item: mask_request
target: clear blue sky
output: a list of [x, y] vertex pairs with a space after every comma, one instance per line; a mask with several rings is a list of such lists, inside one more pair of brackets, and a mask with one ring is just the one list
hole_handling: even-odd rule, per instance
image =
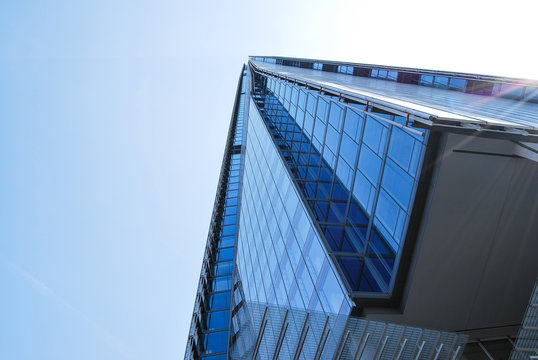
[[3, 0], [0, 4], [0, 359], [179, 359], [183, 355], [229, 120], [239, 71], [248, 54], [284, 55], [421, 67], [537, 78], [534, 49], [534, 12], [524, 7], [525, 1], [470, 3], [464, 0], [445, 2], [278, 1], [260, 3], [232, 1], [46, 1]]

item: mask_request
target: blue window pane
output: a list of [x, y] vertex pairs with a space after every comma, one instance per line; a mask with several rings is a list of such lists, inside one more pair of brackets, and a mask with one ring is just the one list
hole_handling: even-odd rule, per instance
[[235, 226], [233, 225], [227, 225], [229, 226], [224, 226], [222, 229], [222, 233], [221, 231], [222, 236], [226, 236], [235, 234]]
[[[295, 119], [297, 123], [300, 127], [304, 127], [304, 117], [305, 113], [303, 109], [298, 108], [297, 110]], [[313, 121], [312, 122], [313, 124]]]
[[340, 183], [336, 182], [334, 182], [332, 192], [331, 198], [334, 202], [335, 200], [340, 201], [347, 201], [348, 199], [348, 193], [345, 189]]
[[323, 143], [325, 134], [325, 129], [326, 125], [318, 119], [316, 118], [314, 130], [314, 135], [317, 139], [319, 142]]
[[231, 288], [231, 283], [232, 281], [231, 276], [227, 276], [223, 277], [219, 277], [213, 280], [213, 291], [223, 291], [230, 290]]
[[340, 135], [332, 126], [328, 126], [327, 129], [326, 139], [325, 141], [327, 146], [331, 149], [333, 153], [337, 152]]
[[329, 105], [323, 98], [318, 98], [317, 111], [316, 116], [322, 121], [326, 123], [327, 121], [327, 117]]
[[299, 93], [299, 99], [298, 104], [301, 109], [306, 110], [306, 104], [307, 94], [302, 90], [300, 90]]
[[375, 196], [375, 189], [372, 185], [360, 171], [357, 171], [354, 185], [353, 190], [354, 195], [368, 215], [370, 215], [372, 210]]
[[[344, 235], [349, 241], [353, 243], [358, 250], [358, 252], [363, 252], [365, 248], [366, 242], [365, 240], [366, 238], [368, 224], [364, 225], [356, 226], [346, 226], [346, 230]], [[357, 210], [362, 213], [362, 210]], [[355, 207], [357, 205], [352, 205]]]
[[434, 81], [434, 86], [440, 88], [447, 88], [449, 79], [447, 77], [439, 76], [435, 76]]
[[318, 280], [320, 292], [320, 295], [324, 301], [324, 306], [326, 311], [330, 313], [338, 313], [344, 295], [343, 294], [336, 276], [330, 266], [328, 266], [328, 261], [326, 258], [323, 268], [327, 270], [322, 274], [323, 277]]
[[366, 263], [363, 269], [362, 276], [362, 278], [359, 287], [359, 291], [372, 292], [378, 292], [382, 291], [382, 288], [372, 273], [370, 267]]
[[228, 198], [237, 197], [238, 195], [238, 190], [234, 190], [232, 191], [227, 191], [226, 195]]
[[409, 201], [413, 190], [413, 179], [391, 160], [387, 159], [385, 166], [382, 182], [382, 185], [391, 196], [405, 209], [407, 209], [409, 205]]
[[230, 307], [230, 292], [226, 292], [224, 293], [220, 293], [212, 294], [210, 297], [209, 303], [210, 307], [212, 310], [225, 309], [229, 309]]
[[212, 312], [208, 313], [206, 321], [206, 329], [209, 330], [213, 330], [224, 329], [229, 327], [229, 320], [230, 314], [229, 310], [226, 310], [222, 311]]
[[304, 299], [309, 299], [314, 291], [314, 286], [308, 270], [306, 269], [306, 265], [302, 257], [297, 267], [296, 276], [298, 286], [302, 295]]
[[395, 254], [392, 248], [388, 246], [387, 242], [383, 240], [383, 238], [376, 229], [371, 233], [370, 238], [369, 247], [367, 251], [368, 254], [371, 259], [375, 257], [382, 259], [384, 259], [383, 263], [388, 269], [392, 269], [394, 264]]
[[340, 157], [337, 168], [336, 173], [336, 174], [345, 187], [349, 190], [351, 189], [351, 185], [353, 174], [353, 172], [350, 166]]
[[330, 197], [331, 182], [319, 182], [317, 185], [316, 189], [316, 193], [315, 197], [319, 199], [329, 199]]
[[230, 215], [237, 214], [237, 207], [235, 206], [228, 206], [230, 207], [225, 207], [224, 215]]
[[360, 280], [362, 276], [362, 271], [364, 264], [363, 260], [359, 258], [353, 257], [339, 257], [338, 262], [343, 270], [344, 274], [352, 288], [353, 291], [359, 291]]
[[310, 269], [312, 278], [317, 278], [318, 275], [324, 260], [325, 260], [325, 252], [318, 239], [311, 235], [305, 244], [304, 251], [304, 256], [309, 269]]
[[282, 100], [284, 96], [285, 92], [286, 85], [282, 83], [280, 83], [279, 92], [279, 99]]
[[413, 153], [415, 141], [413, 137], [407, 133], [397, 127], [393, 127], [388, 151], [388, 155], [405, 170], [409, 170]]
[[387, 128], [378, 121], [371, 117], [367, 117], [365, 128], [364, 132], [363, 141], [367, 144], [377, 153], [381, 155], [383, 153], [386, 140], [387, 132]]
[[[396, 202], [384, 191], [382, 189], [379, 194], [376, 210], [376, 217], [380, 222], [384, 226], [388, 232], [384, 236], [388, 241], [396, 232], [397, 228], [400, 209]], [[396, 247], [396, 243], [392, 245]], [[379, 229], [380, 231], [383, 229]]]
[[339, 105], [335, 103], [331, 103], [330, 110], [329, 118], [329, 122], [335, 129], [340, 130], [343, 122], [344, 114], [344, 108]]
[[340, 151], [340, 154], [348, 164], [348, 165], [353, 166], [355, 165], [355, 161], [358, 150], [358, 146], [348, 135], [344, 133], [342, 136]]
[[365, 227], [368, 225], [369, 220], [364, 214], [357, 206], [356, 204], [351, 204], [350, 207], [349, 212], [349, 216], [348, 220], [349, 222], [357, 227], [361, 227], [364, 228], [364, 232], [363, 235], [365, 235]]
[[288, 101], [290, 101], [291, 97], [291, 87], [287, 85], [286, 86], [285, 95], [285, 99]]
[[314, 117], [308, 113], [306, 113], [305, 116], [304, 124], [304, 128], [305, 132], [309, 135], [312, 135], [312, 130], [314, 123]]
[[217, 261], [224, 261], [233, 260], [234, 253], [234, 249], [232, 248], [225, 248], [219, 250], [217, 256]]
[[420, 85], [432, 85], [433, 81], [433, 76], [429, 75], [421, 75], [420, 80]]
[[292, 91], [291, 100], [291, 102], [296, 104], [297, 103], [298, 95], [298, 90], [295, 86]]
[[397, 81], [398, 73], [397, 71], [396, 71], [389, 71], [387, 75], [387, 79], [395, 81], [396, 79]]
[[219, 276], [222, 275], [231, 275], [232, 273], [233, 267], [233, 263], [230, 261], [226, 261], [224, 262], [220, 262], [215, 265], [215, 274]]
[[322, 230], [329, 245], [333, 251], [344, 252], [357, 252], [357, 250], [353, 243], [349, 241], [350, 239], [344, 236], [344, 226], [322, 226]]
[[362, 115], [360, 115], [356, 112], [350, 109], [346, 110], [344, 130], [347, 134], [353, 139], [357, 140], [358, 137], [362, 128], [363, 119]]
[[361, 151], [359, 157], [358, 168], [373, 184], [377, 184], [378, 179], [382, 161], [375, 153], [366, 146], [362, 146]]
[[219, 247], [223, 248], [226, 247], [234, 246], [235, 242], [235, 238], [232, 234], [232, 236], [227, 236], [221, 237], [220, 244], [219, 242]]
[[319, 175], [319, 180], [328, 182], [332, 181], [333, 176], [332, 171], [323, 164], [321, 167]]
[[[234, 183], [232, 183], [228, 184], [228, 190], [238, 190], [238, 183], [236, 182]], [[232, 181], [232, 179], [229, 180]]]
[[214, 353], [225, 352], [227, 349], [228, 335], [228, 331], [224, 331], [220, 332], [205, 334], [205, 344], [204, 342], [205, 352], [208, 354]]
[[464, 90], [466, 86], [466, 81], [465, 79], [455, 78], [451, 78], [450, 80], [449, 87], [450, 89], [459, 90]]
[[231, 215], [229, 216], [225, 216], [223, 220], [223, 225], [228, 225], [235, 224], [236, 222], [236, 217], [235, 215]]
[[296, 278], [293, 278], [289, 293], [289, 301], [292, 308], [304, 308], [305, 304], [304, 303], [297, 283], [295, 279]]
[[307, 106], [307, 110], [310, 114], [314, 115], [315, 114], [316, 104], [316, 100], [317, 98], [313, 95], [309, 93], [308, 95]]

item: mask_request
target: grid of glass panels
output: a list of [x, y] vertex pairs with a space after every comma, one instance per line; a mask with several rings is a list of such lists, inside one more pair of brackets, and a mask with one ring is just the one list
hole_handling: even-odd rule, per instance
[[[397, 269], [396, 262], [404, 237], [411, 211], [428, 134], [418, 135], [392, 123], [406, 124], [405, 118], [368, 109], [364, 106], [343, 104], [334, 99], [272, 77], [263, 78], [259, 77], [257, 82], [265, 102], [266, 120], [300, 188], [325, 236], [328, 246], [338, 262], [352, 292], [389, 293]], [[267, 88], [261, 85], [266, 80]]]
[[[421, 75], [420, 78], [419, 85], [427, 86], [431, 86], [444, 89], [457, 90], [464, 91], [468, 82], [464, 79], [444, 76], [435, 75], [437, 76], [429, 75]], [[522, 87], [519, 87], [521, 92]]]
[[354, 70], [353, 66], [339, 65], [337, 71], [340, 73], [348, 74], [352, 75]]
[[241, 159], [245, 133], [244, 128], [247, 81], [247, 70], [243, 69], [240, 91], [238, 98], [230, 135], [224, 160], [219, 187], [205, 253], [188, 343], [185, 355], [185, 359], [207, 358], [213, 360], [227, 359], [231, 313], [234, 259], [240, 197], [242, 164]]
[[348, 312], [351, 304], [332, 267], [311, 220], [273, 144], [272, 140], [252, 103], [251, 104], [243, 184], [242, 207], [238, 248], [237, 265], [244, 285], [245, 298], [250, 301], [332, 313]]
[[371, 77], [376, 78], [389, 80], [394, 81], [396, 81], [398, 77], [398, 72], [396, 71], [387, 70], [383, 69], [372, 69], [370, 75]]
[[[330, 261], [320, 239], [278, 152], [255, 106], [251, 100], [245, 159], [238, 244], [236, 264], [246, 303], [252, 309], [255, 304], [272, 307], [276, 309], [293, 309], [302, 310], [304, 314], [312, 311], [333, 316], [338, 313], [347, 316], [350, 312], [352, 305], [346, 291]], [[293, 353], [295, 345], [292, 340], [299, 338], [303, 320], [294, 320], [290, 317], [290, 325], [280, 355]], [[265, 329], [265, 346], [270, 352], [274, 351], [280, 328], [276, 325]], [[284, 311], [271, 311], [270, 324], [282, 324]], [[321, 338], [312, 325], [311, 335], [314, 338]], [[329, 342], [336, 343], [335, 335], [331, 335]]]

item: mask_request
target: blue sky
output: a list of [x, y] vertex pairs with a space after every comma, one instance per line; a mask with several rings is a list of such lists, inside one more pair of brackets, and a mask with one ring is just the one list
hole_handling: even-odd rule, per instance
[[215, 2], [150, 1], [2, 1], [0, 5], [0, 239], [0, 359], [178, 359], [183, 355], [200, 268], [239, 71], [248, 54], [266, 54], [354, 61], [537, 78], [532, 43], [533, 12], [516, 0], [511, 7], [489, 1], [487, 6], [465, 2], [416, 2], [312, 1], [300, 3], [285, 1], [258, 3], [242, 1]]

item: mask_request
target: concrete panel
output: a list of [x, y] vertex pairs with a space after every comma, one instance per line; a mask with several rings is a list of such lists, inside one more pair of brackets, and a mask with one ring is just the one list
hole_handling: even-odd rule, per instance
[[535, 278], [538, 274], [538, 164], [529, 160], [512, 156], [510, 143], [503, 140], [477, 138], [452, 134], [444, 136], [446, 143], [438, 167], [438, 173], [431, 196], [430, 208], [426, 210], [423, 220], [424, 232], [417, 244], [414, 266], [411, 270], [407, 286], [407, 293], [401, 314], [388, 314], [379, 309], [365, 309], [367, 316], [373, 319], [451, 331], [467, 331], [476, 336], [513, 333], [520, 322]]

